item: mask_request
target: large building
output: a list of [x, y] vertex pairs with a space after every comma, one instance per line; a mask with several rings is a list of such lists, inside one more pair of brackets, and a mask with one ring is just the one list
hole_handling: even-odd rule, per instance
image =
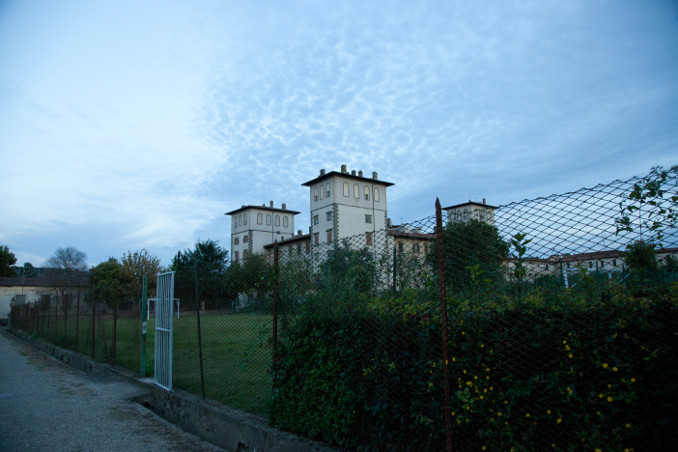
[[263, 253], [265, 250], [264, 246], [276, 242], [283, 242], [294, 235], [294, 216], [300, 212], [287, 209], [284, 202], [280, 208], [275, 207], [272, 200], [269, 205], [255, 206], [244, 206], [225, 214], [231, 216], [231, 253], [233, 261], [239, 262], [247, 258], [251, 253]]

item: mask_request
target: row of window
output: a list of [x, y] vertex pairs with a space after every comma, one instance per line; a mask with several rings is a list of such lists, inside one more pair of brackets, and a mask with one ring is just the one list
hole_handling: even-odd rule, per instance
[[[289, 216], [282, 216], [282, 226], [286, 228], [289, 227]], [[257, 224], [261, 226], [264, 222], [264, 217], [262, 213], [257, 213]], [[275, 226], [281, 226], [281, 219], [280, 215], [276, 215], [273, 219]], [[265, 220], [267, 226], [271, 226], [272, 217], [271, 214], [266, 214]], [[247, 224], [245, 220], [245, 224]]]
[[[244, 243], [248, 243], [249, 239], [249, 237], [248, 236], [244, 236], [242, 242]], [[238, 237], [237, 236], [234, 240], [234, 245], [239, 245], [240, 241]]]
[[[330, 197], [330, 184], [327, 183], [314, 188], [314, 201], [322, 200], [322, 199]], [[362, 192], [363, 200], [370, 201], [370, 196], [373, 196], [374, 202], [380, 202], [380, 191], [378, 187], [374, 187], [372, 194], [369, 186], [365, 185]], [[361, 198], [361, 192], [359, 184], [353, 184], [353, 196], [356, 200]], [[350, 186], [348, 182], [343, 182], [343, 197], [350, 197]]]
[[[421, 245], [417, 243], [413, 243], [412, 246], [412, 253], [415, 254], [419, 254], [421, 250], [420, 246]], [[405, 250], [405, 245], [403, 242], [399, 242], [398, 245], [398, 251], [400, 252], [404, 252]], [[426, 246], [425, 245], [425, 249], [426, 253], [428, 251]]]
[[[234, 260], [235, 262], [239, 262], [240, 258], [239, 251], [235, 251], [234, 254]], [[243, 250], [242, 253], [242, 260], [244, 261], [247, 257], [247, 250]]]

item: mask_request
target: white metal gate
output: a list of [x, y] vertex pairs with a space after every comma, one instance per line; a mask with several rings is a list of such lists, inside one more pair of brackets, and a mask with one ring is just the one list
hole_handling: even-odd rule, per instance
[[155, 384], [169, 391], [172, 389], [172, 352], [173, 330], [174, 278], [175, 272], [158, 273], [157, 282], [157, 290], [155, 320], [155, 354], [154, 367], [155, 365], [154, 378]]

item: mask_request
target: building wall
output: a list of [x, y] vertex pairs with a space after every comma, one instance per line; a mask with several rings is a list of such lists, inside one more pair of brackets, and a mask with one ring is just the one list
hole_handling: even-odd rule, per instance
[[50, 289], [45, 287], [19, 286], [0, 286], [0, 318], [6, 318], [9, 314], [11, 310], [11, 302], [16, 295], [26, 295], [26, 302], [32, 303], [40, 300], [41, 294], [50, 294]]
[[231, 214], [231, 260], [240, 262], [247, 255], [254, 253], [263, 253], [265, 245], [272, 243], [276, 240], [281, 241], [288, 239], [294, 235], [294, 217], [297, 212], [270, 207], [263, 206], [259, 207], [249, 207]]

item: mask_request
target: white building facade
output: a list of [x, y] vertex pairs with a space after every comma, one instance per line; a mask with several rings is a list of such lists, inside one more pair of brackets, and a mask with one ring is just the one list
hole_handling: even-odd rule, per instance
[[275, 207], [272, 200], [269, 205], [255, 206], [244, 206], [225, 214], [231, 216], [231, 257], [234, 262], [241, 262], [253, 253], [263, 253], [265, 250], [264, 246], [276, 242], [282, 242], [294, 236], [294, 217], [300, 212], [287, 209], [286, 204], [282, 204], [280, 208]]

